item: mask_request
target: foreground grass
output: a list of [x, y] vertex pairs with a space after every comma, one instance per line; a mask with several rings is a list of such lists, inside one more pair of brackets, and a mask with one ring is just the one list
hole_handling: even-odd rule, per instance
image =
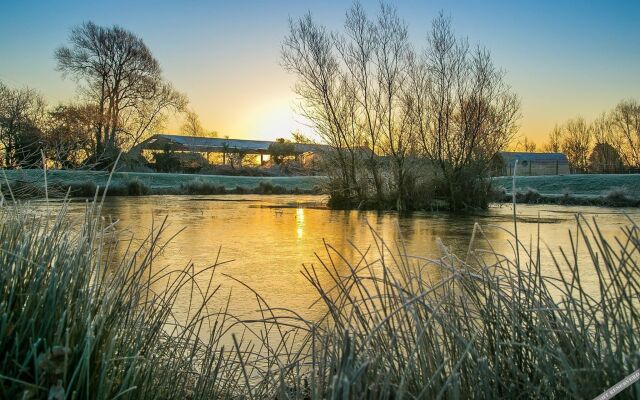
[[[303, 273], [327, 311], [320, 321], [304, 321], [292, 311], [270, 308], [256, 292], [257, 305], [263, 316], [257, 321], [239, 321], [224, 310], [208, 309], [209, 299], [222, 295], [215, 280], [217, 264], [196, 272], [192, 266], [170, 273], [154, 265], [155, 255], [162, 251], [162, 223], [143, 244], [130, 244], [127, 254], [115, 254], [113, 241], [120, 239], [113, 227], [102, 222], [99, 202], [89, 203], [84, 220], [77, 225], [62, 210], [51, 215], [4, 199], [0, 211], [0, 355], [0, 398], [132, 398], [297, 398], [385, 399], [392, 398], [592, 398], [640, 367], [640, 306], [640, 228], [631, 220], [616, 239], [602, 237], [597, 227], [578, 216], [573, 248], [557, 255], [552, 265], [541, 265], [542, 245], [525, 246], [513, 236], [514, 254], [502, 255], [476, 249], [484, 234], [477, 226], [467, 254], [453, 255], [441, 244], [442, 258], [431, 260], [411, 256], [401, 249], [390, 248], [372, 233], [376, 245], [355, 259], [345, 259], [328, 244], [317, 265], [304, 267]], [[173, 314], [173, 303], [184, 292], [193, 295], [189, 315], [180, 317]], [[640, 397], [640, 384], [622, 393], [619, 398]], [[580, 252], [590, 254], [590, 263], [577, 265]], [[596, 292], [591, 292], [584, 281], [597, 279]], [[333, 279], [318, 279], [320, 268]], [[293, 347], [294, 336], [306, 338]], [[209, 274], [208, 285], [203, 285], [202, 274]], [[545, 274], [552, 267], [557, 273]]]
[[[330, 248], [322, 268], [334, 276], [334, 284], [330, 287], [321, 284], [313, 268], [305, 271], [329, 310], [313, 340], [318, 352], [310, 358], [321, 367], [317, 385], [331, 393], [334, 398], [532, 398], [593, 398], [640, 367], [640, 265], [640, 228], [632, 221], [616, 241], [603, 237], [596, 226], [578, 216], [577, 233], [573, 238], [574, 248], [557, 256], [552, 265], [541, 265], [541, 245], [526, 247], [513, 238], [514, 254], [508, 257], [489, 251], [474, 251], [473, 242], [465, 255], [450, 254], [441, 242], [443, 258], [430, 260], [391, 250], [379, 240], [374, 251], [379, 256], [373, 264], [364, 256], [354, 263], [343, 259]], [[578, 265], [578, 248], [592, 256], [590, 265]], [[636, 399], [640, 394], [640, 383], [619, 397]], [[347, 264], [350, 274], [339, 276], [340, 264]], [[586, 282], [595, 278], [598, 288], [590, 292]], [[477, 225], [473, 237], [482, 238], [482, 231]], [[550, 267], [556, 270], [557, 274], [544, 274]]]
[[[88, 208], [84, 222], [78, 226], [73, 226], [63, 210], [55, 216], [35, 214], [27, 207], [15, 205], [0, 208], [0, 355], [0, 398], [15, 399], [47, 398], [52, 399], [79, 398], [107, 399], [114, 398], [173, 398], [191, 395], [201, 397], [222, 396], [235, 390], [239, 380], [232, 370], [236, 358], [217, 349], [219, 330], [224, 328], [226, 317], [215, 318], [219, 326], [211, 328], [211, 341], [200, 344], [197, 333], [208, 319], [204, 309], [194, 310], [194, 315], [181, 323], [172, 314], [172, 305], [179, 293], [193, 283], [193, 272], [188, 270], [174, 275], [152, 269], [154, 254], [163, 248], [153, 235], [142, 246], [134, 247], [132, 242], [127, 254], [116, 256], [107, 242], [110, 227], [103, 224], [98, 216], [99, 207], [95, 204]], [[158, 281], [166, 281], [165, 291], [154, 293], [151, 288]], [[215, 288], [211, 287], [201, 294], [205, 298], [215, 293]]]

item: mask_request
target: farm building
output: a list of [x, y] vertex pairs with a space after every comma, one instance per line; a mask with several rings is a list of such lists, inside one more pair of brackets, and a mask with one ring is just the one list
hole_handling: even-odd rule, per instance
[[517, 175], [529, 176], [538, 175], [562, 175], [571, 173], [568, 158], [562, 153], [540, 153], [518, 152], [499, 152], [494, 157], [492, 161], [492, 176], [506, 176], [513, 175], [513, 172], [516, 160], [518, 161], [517, 168]]
[[148, 152], [154, 153], [161, 152], [171, 152], [189, 154], [193, 157], [198, 153], [203, 157], [217, 156], [221, 164], [227, 164], [235, 155], [252, 156], [259, 160], [260, 165], [276, 154], [280, 156], [292, 157], [303, 163], [315, 153], [321, 152], [326, 146], [317, 144], [287, 143], [275, 141], [270, 141], [201, 137], [164, 134], [156, 134], [132, 148], [129, 154], [138, 155]]

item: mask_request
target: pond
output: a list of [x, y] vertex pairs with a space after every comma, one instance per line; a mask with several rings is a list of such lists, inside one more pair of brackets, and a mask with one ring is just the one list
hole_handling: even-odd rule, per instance
[[[392, 212], [328, 210], [324, 206], [324, 196], [283, 196], [227, 195], [223, 196], [160, 196], [107, 198], [103, 214], [118, 221], [119, 239], [116, 250], [123, 254], [130, 238], [140, 242], [166, 218], [165, 240], [176, 234], [155, 261], [156, 268], [182, 269], [192, 264], [195, 272], [218, 262], [229, 261], [217, 267], [215, 280], [233, 291], [230, 311], [236, 315], [250, 315], [257, 310], [255, 296], [243, 286], [223, 275], [227, 274], [255, 290], [273, 307], [283, 307], [293, 310], [312, 320], [318, 318], [323, 311], [310, 305], [318, 298], [318, 294], [301, 273], [303, 266], [320, 266], [319, 259], [327, 260], [325, 243], [331, 245], [350, 262], [358, 262], [359, 252], [373, 246], [370, 255], [376, 256], [373, 230], [379, 234], [395, 253], [400, 239], [408, 254], [434, 258], [440, 257], [443, 249], [437, 245], [437, 238], [453, 253], [463, 255], [467, 253], [475, 222], [482, 226], [484, 235], [476, 235], [476, 247], [488, 248], [487, 239], [495, 250], [512, 258], [513, 209], [511, 205], [492, 206], [486, 212], [463, 216], [440, 213], [417, 213], [402, 215]], [[595, 219], [606, 236], [620, 235], [620, 229], [629, 223], [629, 219], [640, 223], [640, 211], [636, 209], [611, 209], [591, 207], [571, 207], [540, 205], [518, 205], [517, 211], [519, 236], [522, 241], [535, 247], [539, 232], [541, 242], [557, 254], [560, 246], [570, 252], [571, 246], [569, 231], [576, 231], [575, 212], [581, 212], [588, 220]], [[552, 274], [556, 269], [550, 264], [549, 252], [545, 249], [542, 254], [543, 268]], [[71, 203], [71, 214], [81, 214], [86, 206], [81, 202]], [[186, 309], [189, 300], [181, 299], [177, 305]], [[208, 282], [211, 273], [205, 273], [199, 279]], [[586, 277], [587, 285], [598, 285]], [[588, 260], [586, 252], [582, 252], [583, 262]]]

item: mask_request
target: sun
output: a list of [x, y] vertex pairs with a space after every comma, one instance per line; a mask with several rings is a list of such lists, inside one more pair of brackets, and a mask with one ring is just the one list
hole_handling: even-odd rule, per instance
[[292, 98], [288, 97], [274, 98], [261, 103], [249, 112], [246, 119], [246, 125], [242, 131], [246, 132], [246, 136], [254, 139], [269, 140], [280, 138], [291, 139], [291, 132], [298, 131], [307, 134], [313, 133], [306, 123], [302, 122], [303, 118], [295, 112], [293, 106], [294, 102]]

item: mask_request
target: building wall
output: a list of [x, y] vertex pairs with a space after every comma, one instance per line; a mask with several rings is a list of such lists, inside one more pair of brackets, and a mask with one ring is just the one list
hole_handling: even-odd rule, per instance
[[[519, 176], [532, 176], [555, 175], [563, 175], [570, 174], [570, 169], [568, 164], [552, 163], [543, 163], [523, 161], [518, 161], [517, 174]], [[513, 175], [513, 166], [507, 166], [503, 171], [504, 176], [509, 176]]]

